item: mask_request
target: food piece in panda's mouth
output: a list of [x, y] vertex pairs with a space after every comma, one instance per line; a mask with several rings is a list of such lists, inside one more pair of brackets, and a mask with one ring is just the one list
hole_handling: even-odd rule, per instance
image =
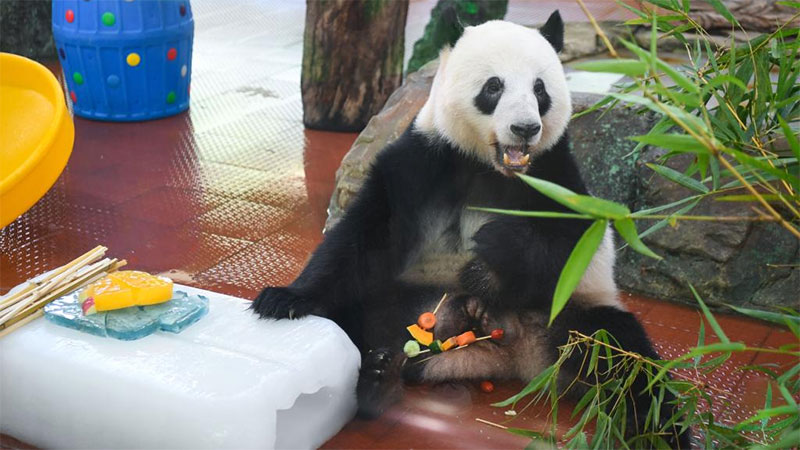
[[525, 154], [520, 150], [514, 149], [510, 149], [505, 151], [503, 157], [505, 166], [512, 169], [522, 168], [527, 166], [529, 162], [530, 158], [530, 154]]
[[526, 170], [530, 162], [530, 153], [528, 153], [528, 148], [524, 146], [520, 146], [510, 147], [512, 146], [502, 147], [498, 145], [496, 151], [498, 158], [504, 167], [505, 168], [514, 171], [522, 171]]

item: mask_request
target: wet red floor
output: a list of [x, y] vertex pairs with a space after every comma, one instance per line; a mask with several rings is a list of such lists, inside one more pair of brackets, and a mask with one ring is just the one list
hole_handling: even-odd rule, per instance
[[[99, 243], [110, 247], [110, 255], [128, 260], [131, 268], [168, 273], [175, 281], [250, 299], [264, 286], [290, 283], [320, 239], [337, 166], [357, 135], [303, 130], [299, 85], [304, 2], [274, 1], [268, 2], [225, 2], [193, 1], [196, 29], [190, 112], [175, 117], [143, 123], [104, 123], [75, 118], [76, 141], [69, 165], [49, 193], [28, 212], [0, 231], [0, 293], [28, 278], [66, 262]], [[505, 415], [488, 405], [516, 393], [521, 383], [499, 383], [495, 392], [486, 395], [474, 386], [456, 385], [409, 388], [408, 397], [379, 420], [368, 422], [354, 420], [325, 446], [361, 448], [416, 447], [524, 447], [526, 440], [474, 421], [475, 417], [503, 423]], [[675, 357], [696, 343], [700, 316], [695, 309], [628, 296], [625, 301], [643, 322], [664, 357]], [[730, 401], [715, 411], [725, 419], [741, 419], [762, 405], [767, 379], [762, 375], [725, 368], [708, 381]], [[792, 340], [789, 332], [746, 319], [725, 316], [721, 321], [732, 339], [775, 348]], [[512, 2], [510, 11], [535, 23], [539, 8], [560, 7], [568, 20], [582, 18], [574, 3], [552, 1], [534, 10], [525, 2]], [[541, 411], [519, 416], [511, 426], [540, 428], [546, 416]], [[408, 24], [423, 23], [419, 16], [431, 2], [413, 2]], [[587, 2], [601, 18], [615, 17], [617, 10], [605, 13], [610, 1]], [[738, 358], [734, 363], [749, 364], [753, 358]], [[792, 362], [773, 358], [768, 361], [785, 364]], [[20, 445], [5, 438], [4, 445]]]

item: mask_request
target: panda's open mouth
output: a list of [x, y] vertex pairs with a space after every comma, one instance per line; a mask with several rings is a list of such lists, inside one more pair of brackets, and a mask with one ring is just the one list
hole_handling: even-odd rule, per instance
[[529, 148], [526, 146], [502, 146], [498, 143], [496, 146], [496, 156], [498, 164], [502, 165], [506, 169], [516, 172], [524, 172], [528, 168], [530, 161], [530, 157]]

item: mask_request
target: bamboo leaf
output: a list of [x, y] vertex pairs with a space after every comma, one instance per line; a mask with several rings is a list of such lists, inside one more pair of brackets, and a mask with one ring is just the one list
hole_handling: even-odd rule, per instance
[[664, 258], [655, 253], [642, 242], [637, 232], [636, 227], [632, 219], [627, 218], [625, 219], [619, 219], [614, 221], [614, 226], [626, 242], [636, 251], [646, 256], [660, 260]]
[[610, 201], [576, 193], [568, 189], [554, 183], [522, 174], [517, 174], [523, 181], [544, 195], [569, 208], [580, 213], [588, 214], [597, 218], [612, 219], [622, 218], [630, 215], [630, 210], [623, 205]]
[[631, 216], [633, 218], [639, 218], [639, 217], [659, 212], [684, 204], [693, 200], [699, 200], [704, 196], [700, 195], [693, 195], [667, 204], [645, 209], [634, 212]]
[[[696, 346], [699, 347], [704, 345], [705, 343], [705, 332], [704, 321], [700, 320], [700, 325], [697, 344]], [[699, 354], [693, 360], [695, 366], [696, 368], [702, 358]]]
[[788, 404], [793, 406], [797, 409], [797, 404], [792, 395], [786, 387], [782, 382], [783, 381], [779, 379], [778, 389], [784, 399]]
[[800, 428], [790, 429], [782, 435], [780, 441], [774, 444], [773, 448], [782, 449], [796, 447], [798, 442], [800, 442]]
[[668, 224], [674, 227], [675, 226], [672, 222], [674, 221], [674, 217], [678, 215], [682, 215], [686, 213], [695, 207], [701, 201], [698, 199], [676, 211], [669, 217], [661, 220], [640, 234], [640, 238], [643, 238], [659, 230]]
[[758, 421], [764, 418], [771, 418], [783, 415], [793, 414], [797, 414], [797, 407], [792, 405], [785, 405], [777, 407], [771, 408], [761, 410], [757, 413], [744, 421], [738, 424], [733, 428], [738, 431], [743, 428], [747, 424]]
[[800, 316], [794, 316], [792, 315], [766, 311], [750, 309], [727, 304], [724, 305], [740, 313], [750, 317], [783, 325], [785, 325], [787, 321], [791, 321], [799, 325], [800, 325]]
[[690, 350], [688, 354], [692, 357], [699, 355], [704, 355], [712, 353], [743, 351], [746, 349], [746, 345], [740, 342], [720, 342], [697, 347], [695, 347]]
[[689, 286], [695, 298], [698, 302], [704, 314], [710, 325], [716, 334], [723, 343], [730, 343], [729, 338], [725, 334], [722, 329], [701, 298], [691, 283], [690, 282]]
[[[714, 197], [714, 201], [731, 202], [757, 202], [759, 198], [754, 195], [750, 194], [739, 194], [735, 195], [726, 195], [722, 196]], [[760, 197], [768, 202], [780, 202], [780, 196], [776, 194], [764, 194], [760, 196]]]
[[525, 217], [550, 218], [583, 219], [593, 219], [594, 217], [590, 215], [584, 214], [567, 213], [551, 211], [523, 211], [492, 208], [476, 207], [469, 207], [466, 209], [514, 216]]
[[646, 107], [651, 110], [660, 114], [664, 114], [668, 112], [679, 119], [686, 124], [686, 126], [696, 131], [705, 130], [706, 126], [699, 118], [689, 113], [678, 107], [663, 103], [656, 103], [647, 98], [638, 95], [614, 92], [608, 94], [622, 101], [630, 103], [639, 104]]
[[533, 439], [544, 439], [543, 433], [531, 430], [519, 428], [509, 427], [504, 430], [513, 434]]
[[549, 383], [552, 376], [556, 369], [556, 365], [552, 365], [533, 378], [524, 389], [515, 395], [503, 401], [491, 404], [492, 406], [499, 407], [504, 407], [515, 403], [526, 396], [541, 389]]
[[575, 406], [572, 413], [571, 418], [573, 418], [581, 411], [592, 401], [594, 400], [597, 394], [597, 386], [592, 386], [581, 398]]
[[708, 188], [697, 180], [665, 166], [661, 166], [650, 163], [646, 166], [663, 177], [668, 179], [684, 187], [704, 194], [709, 192]]
[[785, 181], [794, 187], [795, 190], [800, 190], [800, 178], [797, 176], [771, 166], [766, 162], [748, 155], [741, 151], [726, 147], [725, 152], [729, 153], [734, 156], [738, 162], [746, 166], [754, 167], [759, 170], [773, 175]]
[[657, 58], [655, 62], [657, 68], [663, 71], [679, 86], [689, 93], [696, 94], [700, 94], [700, 88], [695, 84], [668, 64]]
[[548, 327], [564, 307], [577, 286], [578, 285], [602, 240], [607, 226], [607, 220], [597, 220], [590, 226], [579, 240], [570, 255], [561, 273], [554, 293], [549, 322]]
[[737, 20], [730, 12], [724, 4], [719, 0], [706, 0], [714, 9], [732, 24], [738, 26], [739, 24]]
[[794, 157], [800, 160], [800, 143], [797, 136], [791, 129], [784, 119], [780, 115], [776, 115], [777, 119], [780, 125], [786, 139], [794, 155]]
[[660, 147], [679, 152], [692, 153], [709, 153], [709, 149], [690, 135], [669, 133], [662, 134], [652, 133], [644, 135], [630, 137], [629, 139], [639, 142]]
[[740, 80], [732, 76], [722, 74], [724, 75], [718, 75], [710, 80], [701, 90], [701, 96], [704, 98], [709, 93], [713, 90], [715, 90], [721, 86], [725, 83], [734, 84], [743, 91], [747, 89], [747, 85]]
[[609, 60], [605, 60], [589, 61], [577, 64], [573, 68], [590, 72], [596, 72], [617, 73], [626, 75], [632, 77], [641, 76], [647, 71], [648, 67], [645, 63], [639, 60], [629, 59], [613, 59]]

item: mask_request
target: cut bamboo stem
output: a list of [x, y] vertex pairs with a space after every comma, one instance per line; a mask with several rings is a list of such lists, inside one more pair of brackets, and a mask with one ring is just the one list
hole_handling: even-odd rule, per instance
[[110, 273], [115, 271], [127, 264], [125, 260], [104, 258], [107, 248], [103, 246], [97, 246], [74, 260], [60, 267], [37, 279], [28, 280], [27, 285], [16, 292], [5, 297], [0, 304], [0, 338], [43, 315], [44, 306], [56, 299], [98, 280]]
[[43, 316], [44, 312], [43, 309], [38, 309], [36, 312], [28, 316], [24, 319], [19, 321], [12, 325], [0, 330], [0, 338], [5, 336], [38, 318]]

